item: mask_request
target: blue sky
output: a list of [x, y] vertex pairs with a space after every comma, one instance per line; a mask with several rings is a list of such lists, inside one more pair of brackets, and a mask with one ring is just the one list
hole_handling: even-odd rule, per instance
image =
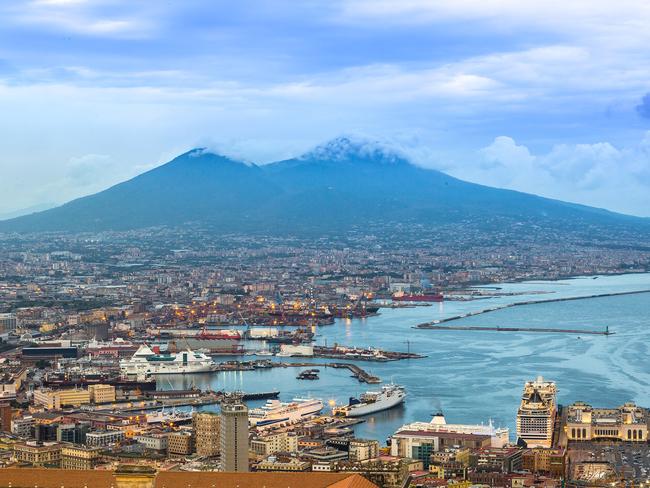
[[0, 213], [46, 202], [60, 203], [101, 189], [164, 162], [198, 144], [258, 163], [295, 155], [341, 133], [361, 135], [397, 146], [421, 165], [436, 168], [465, 179], [650, 217], [650, 5], [642, 0], [603, 1], [437, 0], [218, 1], [212, 0], [147, 1], [137, 0], [6, 0], [0, 3]]

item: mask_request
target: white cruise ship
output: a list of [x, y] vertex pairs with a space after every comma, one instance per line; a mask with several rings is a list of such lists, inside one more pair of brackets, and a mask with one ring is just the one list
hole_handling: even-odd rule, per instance
[[324, 405], [320, 399], [307, 399], [295, 398], [292, 402], [284, 403], [274, 399], [268, 400], [264, 406], [249, 411], [249, 421], [252, 426], [262, 427], [269, 426], [276, 424], [290, 424], [317, 414], [323, 409]]
[[334, 408], [332, 413], [335, 415], [350, 417], [358, 417], [389, 409], [403, 402], [406, 396], [406, 392], [402, 386], [390, 384], [382, 387], [381, 391], [370, 391], [361, 395], [359, 399], [354, 398], [350, 398], [349, 404], [345, 406]]
[[205, 354], [190, 350], [187, 350], [176, 353], [170, 353], [160, 354], [155, 352], [146, 345], [141, 345], [131, 358], [120, 360], [120, 368], [123, 375], [127, 376], [146, 377], [147, 375], [166, 374], [179, 374], [209, 372], [216, 370], [216, 364], [210, 357]]

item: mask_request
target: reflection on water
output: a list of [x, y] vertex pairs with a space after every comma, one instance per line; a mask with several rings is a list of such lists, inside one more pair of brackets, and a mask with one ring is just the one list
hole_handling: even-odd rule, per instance
[[[650, 294], [644, 294], [550, 303], [509, 308], [460, 320], [454, 324], [487, 326], [506, 325], [600, 329], [609, 326], [615, 336], [568, 335], [469, 331], [432, 331], [412, 329], [415, 324], [519, 301], [650, 289], [650, 274], [640, 274], [591, 279], [581, 278], [556, 282], [500, 284], [502, 292], [530, 292], [523, 295], [502, 297], [465, 302], [446, 302], [427, 307], [381, 310], [381, 315], [361, 320], [338, 320], [334, 325], [321, 327], [318, 331], [317, 342], [376, 347], [395, 350], [406, 350], [427, 355], [425, 359], [383, 363], [357, 363], [386, 382], [393, 381], [406, 387], [408, 395], [404, 406], [373, 415], [354, 429], [358, 436], [383, 440], [402, 424], [413, 421], [428, 421], [435, 412], [442, 409], [450, 423], [487, 423], [490, 418], [498, 425], [509, 427], [514, 434], [515, 418], [523, 382], [540, 374], [558, 382], [560, 404], [581, 400], [604, 406], [615, 405], [631, 400], [650, 407], [650, 366], [648, 345], [650, 341]], [[252, 392], [279, 390], [284, 401], [297, 397], [312, 396], [340, 404], [374, 386], [359, 384], [348, 371], [321, 367], [320, 380], [307, 382], [295, 379], [301, 368], [275, 368], [268, 370], [162, 377], [159, 387], [164, 389], [197, 387]], [[553, 293], [541, 295], [534, 293], [541, 290]]]

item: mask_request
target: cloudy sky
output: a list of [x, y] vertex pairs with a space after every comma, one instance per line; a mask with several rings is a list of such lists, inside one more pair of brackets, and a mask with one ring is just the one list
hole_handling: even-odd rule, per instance
[[0, 8], [0, 213], [45, 203], [60, 203], [101, 189], [157, 165], [190, 148], [203, 144], [251, 161], [265, 162], [294, 155], [339, 134], [359, 134], [394, 144], [410, 154], [418, 164], [436, 168], [465, 179], [650, 217], [650, 3], [644, 0], [306, 0], [218, 0], [2, 0]]

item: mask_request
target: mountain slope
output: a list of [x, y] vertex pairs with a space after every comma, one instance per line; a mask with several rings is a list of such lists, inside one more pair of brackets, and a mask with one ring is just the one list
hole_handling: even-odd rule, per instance
[[0, 223], [0, 229], [25, 232], [59, 230], [73, 231], [120, 230], [163, 225], [173, 225], [208, 220], [225, 228], [243, 220], [278, 191], [266, 178], [258, 166], [241, 163], [197, 148], [179, 156], [170, 162], [96, 194], [74, 200], [60, 207]]
[[121, 230], [163, 225], [172, 226], [193, 222], [210, 225], [217, 231], [230, 232], [316, 232], [343, 231], [351, 227], [394, 222], [429, 226], [448, 223], [464, 222], [477, 226], [501, 225], [506, 222], [572, 229], [594, 224], [649, 229], [648, 220], [616, 214], [605, 210], [553, 200], [513, 191], [493, 188], [466, 182], [437, 171], [414, 166], [404, 156], [374, 144], [338, 138], [300, 157], [263, 166], [249, 165], [198, 149], [185, 153], [168, 163], [97, 194], [78, 199], [57, 208], [0, 223], [0, 231], [40, 231], [55, 230], [74, 231]]

